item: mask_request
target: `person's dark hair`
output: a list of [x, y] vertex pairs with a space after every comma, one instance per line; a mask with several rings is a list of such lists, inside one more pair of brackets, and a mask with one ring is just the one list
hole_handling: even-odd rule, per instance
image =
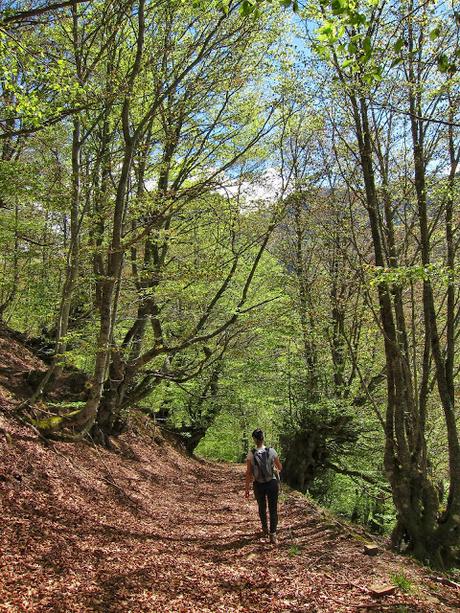
[[260, 441], [261, 441], [264, 439], [264, 435], [262, 430], [261, 429], [257, 429], [252, 432], [252, 436], [255, 440]]

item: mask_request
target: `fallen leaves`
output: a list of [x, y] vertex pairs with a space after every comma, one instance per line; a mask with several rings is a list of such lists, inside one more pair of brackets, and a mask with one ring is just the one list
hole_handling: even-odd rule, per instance
[[[258, 539], [259, 524], [254, 500], [248, 503], [243, 498], [244, 468], [191, 460], [174, 448], [139, 415], [132, 431], [116, 440], [112, 452], [85, 444], [52, 443], [46, 447], [31, 431], [8, 418], [13, 404], [0, 392], [0, 508], [0, 613], [202, 613], [235, 612], [348, 613], [359, 611], [397, 611], [403, 606], [412, 613], [429, 613], [459, 610], [460, 589], [455, 582], [432, 576], [408, 560], [379, 549], [379, 557], [364, 556], [362, 540], [297, 493], [284, 495], [280, 508], [279, 545], [276, 549]], [[26, 351], [17, 357], [10, 347], [6, 355], [5, 378], [11, 368], [40, 367]], [[414, 588], [413, 593], [404, 595], [387, 581], [403, 567]]]
[[[371, 559], [363, 554], [360, 540], [343, 539], [340, 530], [331, 530], [323, 515], [295, 495], [280, 506], [280, 546], [275, 549], [255, 538], [259, 526], [254, 502], [246, 505], [242, 496], [243, 474], [242, 468], [192, 461], [164, 443], [160, 447], [148, 436], [125, 435], [118, 441], [115, 453], [89, 446], [57, 443], [46, 449], [31, 434], [12, 429], [13, 445], [2, 444], [1, 474], [7, 479], [0, 481], [2, 513], [1, 547], [0, 612], [17, 613], [24, 611], [51, 612], [188, 612], [310, 611], [344, 613], [358, 610], [389, 610], [400, 601], [393, 585], [382, 592], [371, 586], [387, 582], [392, 564], [396, 570], [401, 561], [387, 553]], [[422, 593], [405, 598], [414, 612], [449, 611], [449, 605], [424, 601]], [[296, 546], [296, 556], [288, 553]]]

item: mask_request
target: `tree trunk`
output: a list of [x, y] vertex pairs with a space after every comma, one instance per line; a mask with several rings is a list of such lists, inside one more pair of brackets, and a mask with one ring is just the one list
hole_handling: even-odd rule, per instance
[[[52, 380], [58, 378], [62, 371], [64, 358], [67, 347], [67, 341], [66, 336], [68, 331], [71, 306], [73, 294], [78, 275], [79, 265], [80, 220], [81, 184], [81, 149], [82, 143], [81, 120], [79, 115], [74, 115], [73, 122], [71, 160], [72, 164], [71, 187], [70, 236], [70, 244], [67, 259], [65, 281], [63, 286], [56, 330], [56, 338], [54, 355], [50, 367], [29, 401], [32, 405], [41, 397]], [[79, 28], [77, 6], [72, 5], [72, 24], [73, 46], [76, 66], [77, 80], [80, 85], [84, 84], [81, 39]]]
[[[378, 293], [386, 359], [387, 381], [387, 408], [385, 430], [386, 438], [384, 462], [386, 471], [392, 490], [393, 500], [398, 513], [398, 527], [393, 539], [397, 541], [400, 535], [406, 535], [409, 542], [409, 550], [421, 560], [439, 564], [441, 546], [438, 542], [437, 521], [439, 510], [439, 497], [427, 471], [425, 446], [424, 421], [419, 419], [416, 400], [409, 368], [401, 297], [397, 289], [391, 294], [387, 282], [378, 283]], [[378, 210], [378, 201], [373, 168], [372, 147], [366, 100], [362, 98], [358, 100], [351, 95], [351, 100], [360, 152], [360, 158], [365, 186], [367, 209], [372, 235], [376, 265], [383, 268], [385, 264]], [[391, 238], [391, 223], [387, 223]], [[394, 254], [392, 249], [390, 255], [393, 261]]]
[[68, 331], [70, 314], [73, 293], [78, 276], [79, 264], [79, 234], [80, 222], [79, 217], [81, 193], [80, 164], [81, 138], [80, 118], [76, 116], [73, 121], [72, 156], [72, 188], [70, 234], [70, 244], [67, 262], [65, 281], [63, 287], [58, 319], [54, 355], [50, 367], [29, 401], [32, 405], [41, 397], [52, 380], [58, 378], [63, 369], [63, 361], [67, 347], [67, 341], [66, 336]]

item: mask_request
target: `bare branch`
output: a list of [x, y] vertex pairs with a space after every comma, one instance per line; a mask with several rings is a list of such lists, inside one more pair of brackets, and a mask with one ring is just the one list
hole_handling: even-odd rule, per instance
[[70, 7], [79, 4], [86, 4], [91, 0], [66, 0], [68, 1], [53, 3], [25, 11], [19, 11], [3, 18], [0, 22], [0, 27], [3, 25], [15, 23], [19, 23], [28, 19], [35, 17], [57, 10]]

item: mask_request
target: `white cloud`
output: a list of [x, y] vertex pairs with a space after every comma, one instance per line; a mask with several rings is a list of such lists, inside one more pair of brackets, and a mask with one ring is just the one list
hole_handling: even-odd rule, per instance
[[221, 186], [215, 191], [228, 197], [235, 198], [239, 200], [241, 210], [252, 210], [261, 205], [266, 205], [274, 202], [283, 195], [283, 187], [281, 178], [278, 172], [273, 168], [269, 168], [252, 181], [236, 179], [232, 180], [230, 177], [226, 177]]

